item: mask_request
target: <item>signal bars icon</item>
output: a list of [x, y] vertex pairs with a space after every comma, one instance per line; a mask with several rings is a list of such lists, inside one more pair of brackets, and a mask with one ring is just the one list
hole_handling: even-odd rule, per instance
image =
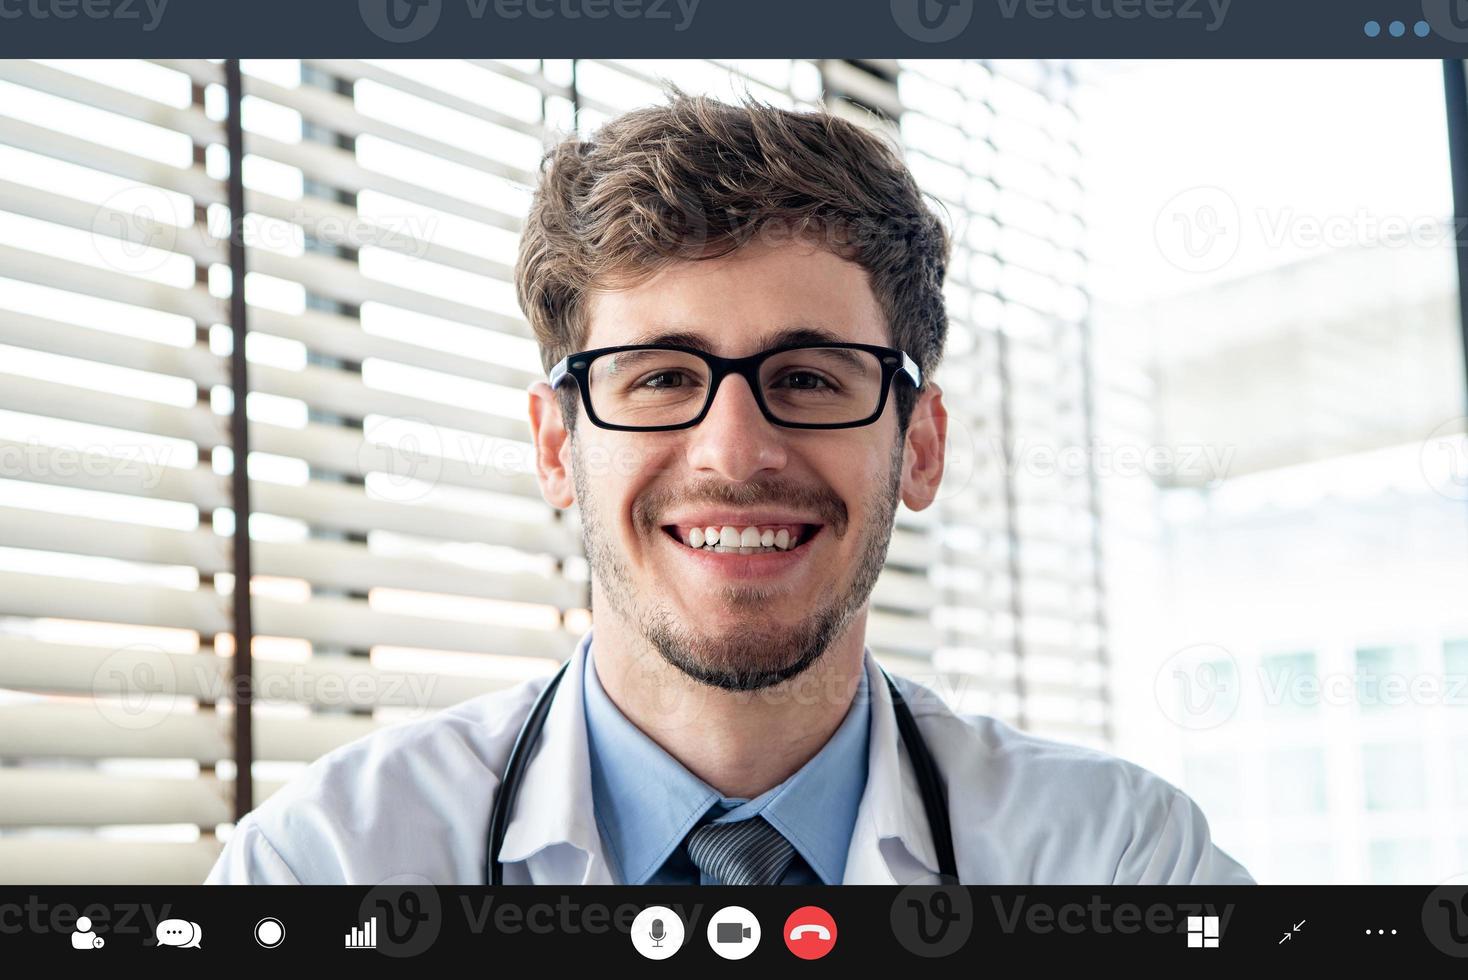
[[351, 932], [345, 935], [345, 948], [354, 948], [375, 949], [377, 936], [377, 920], [374, 916], [360, 927], [354, 927]]

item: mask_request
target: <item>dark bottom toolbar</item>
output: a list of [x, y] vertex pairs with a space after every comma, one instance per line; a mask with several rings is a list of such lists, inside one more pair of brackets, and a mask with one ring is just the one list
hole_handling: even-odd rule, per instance
[[89, 951], [94, 961], [169, 948], [168, 956], [316, 960], [386, 957], [424, 963], [481, 952], [548, 966], [596, 961], [609, 967], [673, 958], [684, 964], [746, 959], [761, 963], [825, 960], [855, 968], [881, 961], [980, 963], [995, 954], [1023, 956], [1033, 962], [1080, 956], [1125, 957], [1137, 962], [1176, 957], [1198, 965], [1209, 959], [1317, 966], [1334, 958], [1350, 965], [1428, 963], [1468, 966], [1468, 886], [1408, 887], [1160, 887], [1156, 888], [984, 887], [699, 888], [689, 887], [466, 887], [397, 883], [372, 887], [0, 887], [0, 948], [7, 952]]

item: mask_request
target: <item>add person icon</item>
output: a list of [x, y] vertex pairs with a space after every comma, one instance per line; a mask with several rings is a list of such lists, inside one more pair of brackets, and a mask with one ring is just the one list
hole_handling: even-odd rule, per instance
[[73, 949], [84, 949], [101, 948], [104, 944], [105, 940], [91, 931], [92, 923], [89, 917], [81, 916], [76, 920], [77, 931], [70, 936]]

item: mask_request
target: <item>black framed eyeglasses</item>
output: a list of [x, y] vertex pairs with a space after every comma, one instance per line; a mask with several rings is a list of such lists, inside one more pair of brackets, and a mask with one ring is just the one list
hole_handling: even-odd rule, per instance
[[772, 424], [803, 429], [835, 429], [870, 425], [882, 415], [894, 377], [906, 376], [917, 390], [922, 384], [921, 370], [903, 350], [867, 344], [831, 342], [781, 346], [740, 358], [724, 358], [695, 348], [672, 345], [635, 345], [599, 348], [569, 354], [550, 370], [549, 384], [556, 389], [569, 377], [576, 380], [588, 418], [599, 427], [627, 431], [663, 431], [693, 427], [703, 420], [723, 379], [731, 373], [744, 377], [764, 415]]

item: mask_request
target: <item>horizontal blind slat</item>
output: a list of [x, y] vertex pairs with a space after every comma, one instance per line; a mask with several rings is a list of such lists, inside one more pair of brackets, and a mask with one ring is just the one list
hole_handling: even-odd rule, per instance
[[[250, 314], [251, 332], [274, 335], [298, 341], [317, 353], [358, 362], [374, 357], [406, 365], [514, 388], [526, 388], [531, 381], [544, 379], [541, 373], [502, 365], [490, 360], [438, 350], [366, 332], [357, 320], [343, 316], [315, 311], [298, 314], [287, 314], [255, 307]], [[485, 353], [489, 353], [496, 338], [494, 332], [485, 332], [481, 340]]]
[[[227, 714], [208, 711], [193, 713], [148, 710], [127, 715], [125, 723], [120, 723], [93, 704], [52, 703], [0, 705], [0, 758], [11, 757], [69, 759], [191, 759], [202, 764], [213, 764], [233, 758], [232, 720]], [[256, 760], [307, 762], [378, 729], [382, 723], [366, 717], [337, 714], [316, 714], [306, 717], [284, 717], [259, 711], [254, 719]]]
[[297, 283], [320, 296], [345, 304], [359, 306], [372, 301], [422, 314], [520, 337], [531, 336], [530, 328], [523, 319], [416, 290], [373, 279], [362, 273], [356, 262], [310, 252], [301, 255], [289, 256], [257, 248], [251, 250], [247, 264], [250, 272], [263, 274]]
[[[219, 704], [230, 699], [234, 660], [208, 652], [172, 653], [141, 642], [113, 648], [56, 643], [0, 633], [0, 687], [38, 693], [125, 696], [133, 703], [157, 709], [172, 706], [178, 698]], [[380, 707], [426, 709], [446, 707], [515, 684], [517, 679], [381, 670], [365, 658], [338, 656], [292, 661], [258, 657], [252, 658], [256, 697], [263, 702], [292, 703], [339, 709], [368, 710]]]
[[393, 124], [358, 110], [352, 98], [312, 86], [286, 87], [252, 75], [244, 78], [245, 95], [267, 101], [295, 110], [308, 122], [357, 135], [372, 135], [496, 177], [526, 185], [534, 180], [531, 172], [498, 159]]
[[227, 204], [227, 190], [224, 183], [209, 176], [201, 164], [178, 167], [56, 130], [0, 115], [0, 143], [65, 162], [138, 182], [186, 194], [198, 204]]
[[23, 249], [0, 245], [0, 276], [139, 307], [184, 316], [206, 325], [226, 321], [224, 300], [210, 295], [206, 286], [178, 287], [83, 263], [60, 259]]
[[98, 838], [39, 838], [26, 836], [0, 838], [0, 885], [33, 885], [39, 882], [58, 885], [128, 885], [155, 884], [202, 884], [223, 846], [211, 837], [188, 843], [121, 841]]
[[[545, 131], [541, 125], [514, 117], [488, 106], [477, 103], [446, 89], [431, 86], [367, 61], [343, 59], [303, 59], [303, 65], [326, 74], [353, 81], [366, 79], [379, 83], [404, 93], [524, 134], [545, 138]], [[546, 94], [561, 94], [569, 98], [569, 92], [550, 92]], [[544, 90], [542, 86], [532, 86]]]
[[[255, 574], [302, 579], [316, 586], [365, 591], [380, 586], [428, 592], [565, 606], [576, 604], [581, 588], [576, 582], [524, 572], [502, 573], [431, 559], [390, 557], [373, 553], [364, 545], [320, 540], [307, 542], [255, 541], [252, 548]], [[193, 567], [205, 575], [227, 574], [232, 568], [230, 540], [207, 527], [182, 530], [0, 505], [0, 546]]]
[[523, 225], [520, 217], [490, 206], [474, 203], [464, 198], [434, 190], [369, 169], [359, 164], [351, 152], [316, 143], [285, 143], [254, 132], [246, 133], [246, 153], [299, 169], [309, 179], [355, 193], [372, 190], [488, 226], [518, 233]]
[[200, 144], [223, 141], [224, 131], [222, 123], [206, 118], [201, 107], [177, 108], [114, 86], [98, 82], [33, 61], [9, 59], [0, 61], [0, 79], [45, 93], [187, 135]]
[[189, 591], [142, 585], [121, 584], [47, 575], [0, 571], [0, 615], [69, 619], [96, 622], [191, 629], [210, 636], [231, 631], [228, 599], [207, 588]]

